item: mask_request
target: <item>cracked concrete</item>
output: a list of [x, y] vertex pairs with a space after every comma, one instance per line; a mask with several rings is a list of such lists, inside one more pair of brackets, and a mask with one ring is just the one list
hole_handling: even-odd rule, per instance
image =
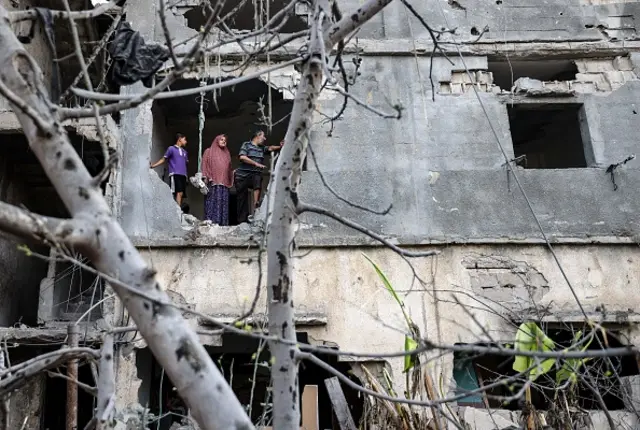
[[517, 261], [506, 257], [494, 255], [480, 255], [476, 256], [466, 256], [461, 263], [468, 271], [470, 279], [470, 287], [474, 293], [486, 298], [508, 308], [515, 313], [536, 305], [550, 289], [549, 283], [543, 274], [534, 267], [525, 261]]

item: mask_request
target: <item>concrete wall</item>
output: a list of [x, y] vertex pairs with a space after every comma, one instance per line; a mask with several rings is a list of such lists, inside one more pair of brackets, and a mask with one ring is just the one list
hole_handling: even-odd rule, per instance
[[[429, 339], [450, 343], [488, 340], [470, 316], [465, 314], [452, 299], [453, 295], [472, 309], [478, 321], [499, 339], [510, 339], [515, 327], [507, 322], [510, 316], [521, 316], [534, 306], [549, 307], [550, 312], [579, 320], [574, 299], [552, 258], [544, 246], [471, 246], [441, 247], [438, 257], [413, 260], [415, 270], [426, 284], [414, 280], [409, 265], [391, 251], [378, 248], [338, 248], [316, 249], [294, 261], [294, 299], [297, 315], [325, 315], [327, 326], [298, 328], [309, 332], [314, 342], [334, 342], [343, 350], [387, 352], [400, 350], [406, 330], [401, 311], [361, 253], [366, 253], [380, 266], [403, 299], [409, 315]], [[142, 250], [158, 271], [158, 280], [177, 302], [192, 306], [199, 312], [219, 316], [238, 316], [248, 308], [256, 288], [258, 265], [245, 263], [250, 258], [255, 258], [255, 251], [235, 248], [215, 248], [175, 249]], [[634, 286], [640, 281], [636, 246], [556, 246], [556, 253], [586, 311], [597, 315], [596, 308], [605, 303], [609, 317], [622, 322], [636, 320], [640, 314], [640, 294]], [[401, 379], [401, 360], [392, 361], [395, 378]], [[263, 288], [257, 312], [264, 313], [266, 294]], [[447, 382], [451, 356], [447, 356], [442, 363]]]
[[[494, 0], [490, 1], [472, 0], [455, 0], [446, 2], [411, 2], [412, 6], [435, 29], [447, 28], [456, 30], [455, 39], [461, 42], [474, 42], [486, 26], [488, 30], [482, 37], [481, 41], [530, 41], [589, 40], [617, 38], [632, 38], [636, 36], [635, 25], [640, 10], [637, 3], [625, 3], [608, 0], [571, 0], [567, 1], [555, 0], [548, 1]], [[412, 14], [399, 2], [393, 2], [365, 26], [358, 36], [363, 39], [429, 39], [429, 33]], [[357, 0], [348, 0], [340, 3], [341, 9], [345, 14], [358, 8], [362, 4]], [[451, 36], [444, 34], [442, 40], [451, 40]], [[626, 31], [614, 30], [626, 26]]]
[[[154, 237], [161, 232], [164, 237], [180, 237], [184, 233], [181, 228], [181, 211], [168, 190], [167, 184], [162, 182], [156, 173], [149, 169], [153, 144], [153, 119], [151, 103], [145, 103], [137, 108], [123, 112], [121, 117], [122, 149], [123, 156], [122, 165], [122, 186], [120, 216], [121, 223], [126, 232], [133, 236]], [[156, 16], [156, 2], [152, 1], [136, 2], [135, 7], [127, 7], [127, 20], [140, 34], [146, 40], [153, 40], [155, 28], [155, 20], [150, 17]], [[124, 94], [138, 94], [144, 92], [146, 88], [140, 83], [121, 88]]]
[[34, 377], [12, 395], [10, 399], [10, 403], [8, 425], [7, 430], [40, 429], [41, 418], [44, 412], [43, 403], [47, 376], [41, 374]]
[[[640, 81], [634, 80], [625, 83], [614, 91], [600, 91], [567, 97], [536, 99], [480, 92], [480, 102], [473, 91], [457, 94], [432, 94], [429, 78], [430, 59], [405, 57], [368, 57], [363, 61], [358, 85], [353, 88], [353, 94], [380, 110], [392, 111], [390, 104], [400, 102], [405, 108], [400, 120], [383, 120], [375, 114], [352, 105], [346, 110], [344, 119], [336, 122], [331, 136], [327, 136], [328, 125], [317, 126], [312, 136], [312, 144], [321, 170], [332, 187], [352, 202], [379, 209], [394, 205], [386, 217], [363, 213], [336, 201], [321, 183], [312, 163], [304, 174], [301, 198], [333, 209], [404, 243], [417, 244], [435, 240], [442, 241], [540, 239], [539, 231], [526, 203], [513, 178], [508, 175], [498, 141], [509, 159], [514, 158], [506, 106], [510, 102], [579, 103], [584, 105], [583, 129], [590, 168], [545, 170], [518, 170], [518, 175], [530, 200], [546, 231], [558, 240], [595, 237], [632, 238], [638, 233], [638, 200], [634, 184], [638, 179], [637, 161], [631, 162], [616, 172], [617, 192], [613, 188], [605, 167], [639, 151], [640, 145], [635, 132], [640, 122], [637, 100], [640, 95]], [[144, 161], [151, 146], [138, 135], [124, 150], [137, 153], [125, 159], [125, 174], [137, 175], [131, 184], [125, 182], [124, 225], [132, 236], [142, 239], [150, 237], [158, 241], [182, 235], [169, 227], [179, 219], [168, 204], [159, 201], [170, 197], [164, 185], [156, 192], [144, 182], [148, 173]], [[312, 228], [302, 233], [301, 239], [327, 244], [347, 243], [360, 240], [361, 236], [319, 217], [303, 217]], [[459, 59], [452, 65], [441, 57], [433, 61], [433, 84], [451, 81], [452, 72], [465, 68]], [[328, 91], [319, 105], [326, 114], [336, 111], [343, 100]], [[470, 69], [487, 69], [486, 57], [466, 57], [465, 62]], [[142, 180], [143, 193], [151, 193], [148, 199], [133, 198], [139, 194]], [[158, 220], [147, 223], [149, 231], [140, 227], [145, 219]]]

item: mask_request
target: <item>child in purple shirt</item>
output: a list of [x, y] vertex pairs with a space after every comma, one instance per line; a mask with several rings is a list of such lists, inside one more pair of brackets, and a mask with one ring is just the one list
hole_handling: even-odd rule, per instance
[[182, 207], [182, 199], [186, 192], [187, 178], [187, 171], [188, 155], [185, 147], [187, 143], [186, 137], [180, 133], [176, 133], [176, 144], [168, 148], [163, 157], [155, 163], [150, 164], [150, 168], [154, 168], [168, 162], [171, 190], [178, 205]]

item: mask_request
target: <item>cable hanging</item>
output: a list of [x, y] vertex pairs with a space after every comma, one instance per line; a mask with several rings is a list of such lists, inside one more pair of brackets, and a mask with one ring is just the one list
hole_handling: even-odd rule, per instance
[[[199, 104], [198, 127], [199, 131], [198, 140], [198, 172], [202, 171], [201, 170], [203, 148], [203, 132], [205, 125], [206, 118], [204, 113], [205, 107], [204, 108], [206, 92], [202, 90], [199, 95], [195, 98]], [[203, 75], [200, 80], [200, 87], [207, 85], [206, 71], [201, 75]]]
[[[206, 91], [201, 91], [198, 96], [196, 96], [195, 101], [199, 104], [198, 125], [198, 159], [197, 172], [190, 180], [193, 186], [199, 189], [199, 190], [203, 195], [207, 195], [209, 190], [203, 178], [201, 169], [202, 167], [203, 143], [203, 133], [206, 121], [205, 110], [208, 105], [208, 101], [206, 98]], [[199, 86], [203, 87], [207, 85], [208, 67], [208, 59], [205, 57], [204, 67], [201, 76]]]

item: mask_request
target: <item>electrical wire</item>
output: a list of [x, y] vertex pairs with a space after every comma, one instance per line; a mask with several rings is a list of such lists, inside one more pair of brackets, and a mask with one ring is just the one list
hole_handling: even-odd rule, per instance
[[[490, 129], [501, 152], [505, 160], [508, 171], [512, 174], [516, 184], [521, 192], [530, 211], [542, 236], [544, 241], [569, 288], [582, 314], [588, 319], [587, 313], [584, 308], [555, 251], [549, 240], [547, 235], [515, 170], [512, 165], [511, 161], [502, 144], [496, 129], [478, 92], [476, 85], [471, 85], [475, 95], [488, 122]], [[471, 82], [475, 82], [473, 78], [460, 49], [460, 45], [453, 33], [451, 36], [458, 55], [465, 70]], [[447, 27], [449, 27], [449, 23], [441, 2], [437, 2]]]

